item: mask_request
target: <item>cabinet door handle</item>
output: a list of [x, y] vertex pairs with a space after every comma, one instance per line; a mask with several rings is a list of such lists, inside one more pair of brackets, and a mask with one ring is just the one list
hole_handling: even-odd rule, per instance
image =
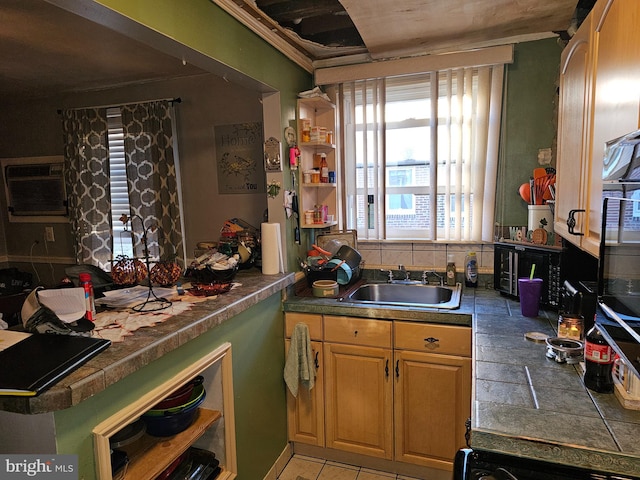
[[429, 338], [425, 338], [424, 341], [431, 344], [439, 342], [439, 339], [434, 337], [427, 337]]
[[583, 233], [574, 231], [576, 223], [575, 214], [578, 213], [583, 213], [586, 211], [583, 209], [573, 209], [569, 211], [567, 221], [566, 221], [569, 233], [578, 236], [582, 236], [585, 234]]
[[389, 359], [386, 359], [385, 369], [385, 373], [386, 377], [389, 377]]
[[315, 354], [315, 358], [314, 363], [315, 361], [315, 366], [316, 370], [319, 369], [319, 352], [316, 352]]
[[396, 376], [398, 379], [400, 374], [399, 367], [399, 360], [398, 361], [397, 359], [396, 364], [395, 370]]

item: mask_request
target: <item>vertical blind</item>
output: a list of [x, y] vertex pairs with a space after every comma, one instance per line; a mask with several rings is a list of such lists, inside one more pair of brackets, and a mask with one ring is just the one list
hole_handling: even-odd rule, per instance
[[492, 240], [503, 76], [504, 67], [460, 68], [422, 74], [347, 82], [339, 86], [343, 122], [342, 139], [344, 145], [346, 226], [357, 231], [360, 238], [379, 239], [409, 239], [479, 241]]
[[122, 255], [133, 257], [133, 242], [131, 231], [127, 229], [120, 219], [123, 214], [131, 216], [127, 183], [124, 144], [124, 136], [121, 113], [119, 108], [107, 108], [108, 143], [110, 164], [111, 208], [111, 216], [113, 236], [113, 253], [114, 257]]

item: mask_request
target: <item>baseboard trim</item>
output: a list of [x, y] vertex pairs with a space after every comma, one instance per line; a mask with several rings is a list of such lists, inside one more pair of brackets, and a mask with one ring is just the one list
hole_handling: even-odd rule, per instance
[[263, 480], [277, 480], [278, 477], [282, 472], [293, 455], [293, 448], [291, 443], [287, 443], [287, 444]]

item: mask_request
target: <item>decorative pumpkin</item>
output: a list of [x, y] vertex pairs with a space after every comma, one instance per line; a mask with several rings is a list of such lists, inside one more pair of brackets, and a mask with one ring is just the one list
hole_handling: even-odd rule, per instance
[[177, 282], [181, 275], [182, 271], [180, 267], [176, 262], [166, 261], [159, 261], [151, 268], [150, 277], [152, 282], [161, 286], [170, 286]]
[[134, 285], [143, 281], [147, 277], [148, 271], [146, 265], [138, 259], [134, 259], [126, 257], [119, 257], [111, 269], [111, 273], [114, 283], [121, 285]]

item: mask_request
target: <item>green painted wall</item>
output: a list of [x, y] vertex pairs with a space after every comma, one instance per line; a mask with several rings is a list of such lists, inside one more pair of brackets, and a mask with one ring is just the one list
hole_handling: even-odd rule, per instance
[[508, 66], [505, 81], [505, 104], [502, 130], [501, 151], [497, 187], [496, 210], [496, 222], [503, 226], [527, 226], [527, 206], [518, 193], [519, 186], [528, 181], [533, 169], [539, 166], [537, 158], [539, 149], [553, 148], [555, 166], [555, 144], [557, 111], [557, 84], [559, 63], [562, 50], [555, 38], [516, 44], [513, 63]]
[[239, 480], [254, 480], [263, 478], [287, 443], [286, 420], [286, 392], [282, 374], [284, 365], [284, 332], [281, 296], [277, 294], [168, 354], [75, 407], [57, 412], [54, 416], [57, 434], [58, 453], [79, 454], [79, 479], [90, 480], [95, 478], [95, 465], [91, 432], [94, 427], [173, 375], [225, 342], [232, 343], [233, 375]]
[[[188, 47], [235, 69], [243, 74], [268, 86], [280, 93], [281, 113], [281, 132], [287, 126], [295, 126], [297, 93], [313, 88], [313, 78], [311, 74], [300, 67], [233, 18], [210, 0], [111, 0], [82, 0], [87, 2], [103, 5], [155, 31], [160, 32]], [[294, 244], [292, 220], [282, 234], [286, 235], [287, 251], [289, 269], [294, 270], [298, 268], [296, 258], [304, 255], [305, 249]], [[285, 174], [283, 178], [283, 189], [291, 189], [291, 178], [285, 165]], [[284, 143], [283, 150], [283, 159], [288, 160], [288, 152]], [[303, 246], [307, 243], [303, 237]]]

